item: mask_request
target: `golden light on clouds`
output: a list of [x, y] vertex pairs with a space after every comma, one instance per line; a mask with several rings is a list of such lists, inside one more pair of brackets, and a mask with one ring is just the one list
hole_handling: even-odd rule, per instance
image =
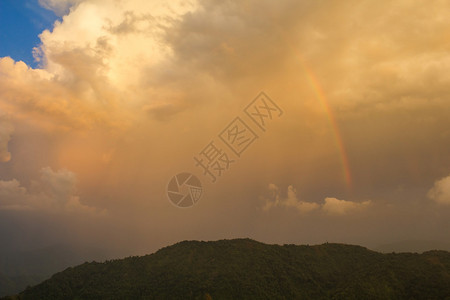
[[[34, 69], [7, 56], [0, 59], [0, 209], [19, 213], [21, 209], [80, 214], [99, 224], [99, 233], [118, 222], [117, 236], [109, 237], [108, 243], [119, 245], [135, 231], [130, 246], [141, 249], [179, 239], [249, 236], [260, 240], [309, 242], [339, 239], [356, 243], [372, 243], [414, 236], [413, 227], [421, 227], [421, 238], [444, 239], [449, 213], [446, 179], [450, 173], [450, 74], [450, 45], [446, 38], [450, 33], [450, 20], [445, 16], [450, 4], [445, 1], [347, 1], [343, 2], [301, 1], [174, 1], [40, 0], [41, 4], [61, 15], [62, 19], [40, 34], [41, 43], [33, 51], [41, 67]], [[284, 116], [271, 125], [216, 184], [211, 184], [192, 158], [223, 130], [262, 90], [284, 110]], [[167, 183], [173, 175], [185, 171], [194, 173], [202, 180], [205, 190], [199, 204], [189, 210], [176, 210], [165, 195]], [[84, 229], [74, 221], [78, 239], [83, 240]], [[376, 230], [372, 229], [377, 222], [385, 223]], [[393, 231], [387, 227], [402, 223]], [[148, 233], [151, 240], [140, 238]], [[422, 218], [411, 217], [423, 212]]]

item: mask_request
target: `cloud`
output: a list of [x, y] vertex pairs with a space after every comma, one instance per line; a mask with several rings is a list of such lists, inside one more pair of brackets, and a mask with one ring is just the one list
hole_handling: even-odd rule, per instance
[[8, 151], [8, 144], [14, 131], [14, 128], [11, 123], [7, 120], [5, 116], [2, 115], [0, 110], [0, 163], [3, 162], [7, 162], [11, 159], [11, 155]]
[[450, 205], [450, 176], [441, 179], [435, 182], [433, 188], [430, 189], [427, 195], [429, 198], [439, 204], [448, 205]]
[[322, 206], [322, 210], [326, 213], [330, 215], [344, 215], [359, 212], [365, 209], [371, 205], [371, 201], [369, 200], [360, 203], [351, 201], [341, 200], [335, 198], [325, 197], [325, 202]]
[[[0, 178], [18, 178], [2, 182], [1, 208], [59, 211], [105, 207], [125, 223], [143, 230], [164, 227], [167, 239], [186, 239], [191, 232], [201, 234], [210, 229], [212, 239], [225, 232], [248, 236], [248, 222], [258, 204], [250, 201], [243, 207], [241, 198], [254, 196], [261, 182], [289, 182], [293, 178], [292, 186], [281, 188], [272, 184], [263, 199], [265, 211], [290, 211], [322, 217], [364, 214], [372, 203], [347, 200], [373, 198], [373, 224], [384, 223], [386, 213], [392, 215], [387, 231], [372, 225], [384, 239], [393, 224], [408, 224], [412, 235], [419, 219], [409, 211], [426, 211], [408, 204], [431, 188], [427, 183], [434, 181], [450, 163], [450, 107], [449, 44], [444, 37], [450, 35], [449, 2], [401, 0], [393, 4], [389, 1], [352, 0], [340, 2], [305, 0], [192, 1], [130, 0], [122, 1], [100, 0], [41, 0], [41, 5], [65, 16], [40, 35], [41, 43], [34, 51], [41, 69], [33, 69], [8, 57], [0, 58], [0, 107], [12, 120], [0, 124], [0, 161], [9, 160], [9, 151], [15, 160], [0, 166]], [[181, 214], [174, 216], [165, 196], [166, 181], [181, 169], [194, 172], [192, 157], [254, 98], [263, 89], [287, 113], [263, 135], [230, 170], [226, 186], [205, 187], [218, 201], [202, 198], [203, 203], [191, 211], [197, 220], [182, 228], [167, 220], [189, 223]], [[287, 239], [299, 236], [299, 228], [319, 228], [322, 233], [330, 233], [330, 222], [318, 223], [317, 218], [299, 218], [293, 213], [294, 223], [287, 222], [292, 230]], [[238, 211], [242, 219], [232, 230], [228, 219], [222, 217], [225, 203], [230, 210]], [[277, 224], [280, 213], [266, 215], [267, 224], [254, 225], [262, 236], [269, 236], [265, 226]], [[346, 153], [353, 181], [353, 190], [346, 189], [342, 163]], [[433, 199], [444, 199], [444, 186], [434, 187]], [[363, 229], [356, 223], [342, 232], [349, 235]], [[449, 226], [437, 226], [424, 234], [443, 232]], [[400, 203], [398, 211], [377, 202]], [[28, 184], [43, 166], [48, 166], [32, 184]], [[6, 123], [14, 125], [14, 143], [9, 142], [12, 132]], [[448, 214], [434, 223], [447, 224]], [[280, 237], [278, 228], [274, 226], [272, 237]], [[233, 197], [242, 185], [242, 197]], [[368, 240], [375, 235], [360, 233]]]
[[268, 198], [265, 198], [265, 204], [263, 208], [264, 212], [277, 207], [293, 208], [297, 210], [301, 213], [307, 213], [315, 210], [321, 207], [316, 203], [302, 201], [298, 199], [296, 189], [291, 185], [288, 186], [287, 193], [286, 197], [282, 198], [279, 188], [274, 184], [269, 184], [269, 190], [271, 194]]
[[27, 196], [27, 192], [25, 188], [21, 187], [19, 182], [15, 179], [8, 181], [0, 181], [0, 209], [7, 210], [13, 210], [30, 209], [31, 207], [24, 202], [24, 198]]
[[85, 0], [39, 0], [39, 4], [43, 7], [50, 10], [54, 11], [57, 15], [61, 16], [66, 14], [69, 12], [70, 8], [75, 6]]
[[271, 196], [261, 197], [265, 202], [263, 209], [265, 212], [278, 207], [293, 208], [297, 210], [301, 213], [308, 213], [317, 210], [319, 210], [329, 215], [343, 215], [361, 212], [373, 203], [369, 200], [360, 203], [327, 197], [322, 205], [321, 204], [310, 202], [302, 201], [298, 199], [296, 189], [291, 185], [288, 186], [286, 198], [281, 197], [279, 188], [274, 184], [269, 184], [268, 189]]
[[106, 107], [104, 107], [100, 104], [88, 103], [94, 100], [90, 97], [81, 97], [67, 86], [56, 79], [55, 75], [45, 70], [37, 69], [31, 69], [22, 62], [14, 62], [10, 57], [0, 58], [0, 74], [4, 75], [0, 83], [0, 93], [2, 97], [0, 101], [0, 109], [2, 109], [17, 120], [27, 123], [31, 123], [35, 126], [53, 129], [58, 128], [85, 129], [100, 125], [109, 127], [119, 123], [109, 121], [108, 111], [112, 112]]
[[51, 168], [47, 167], [41, 170], [41, 178], [37, 181], [33, 181], [31, 187], [28, 189], [22, 186], [18, 180], [14, 179], [7, 181], [0, 180], [0, 210], [33, 210], [51, 212], [65, 212], [70, 213], [75, 212], [93, 214], [104, 214], [105, 212], [84, 204], [80, 203], [80, 197], [76, 195], [76, 178], [75, 174], [66, 170], [53, 171]]
[[33, 69], [21, 62], [16, 62], [8, 57], [0, 58], [0, 73], [2, 77], [0, 84], [0, 108], [13, 116], [47, 129], [80, 130], [102, 129], [119, 131], [128, 129], [142, 118], [154, 117], [160, 119], [188, 108], [206, 96], [198, 97], [204, 90], [200, 87], [207, 84], [202, 76], [193, 74], [173, 60], [173, 51], [164, 36], [177, 20], [196, 6], [195, 1], [145, 1], [141, 0], [121, 1], [88, 0], [84, 1], [40, 0], [40, 4], [61, 14], [72, 8], [62, 21], [54, 23], [54, 28], [40, 33], [41, 45], [34, 49], [35, 58], [41, 63], [41, 69]]

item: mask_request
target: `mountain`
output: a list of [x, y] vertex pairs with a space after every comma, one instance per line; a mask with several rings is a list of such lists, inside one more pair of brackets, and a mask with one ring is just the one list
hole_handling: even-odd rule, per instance
[[450, 251], [450, 242], [439, 241], [425, 240], [405, 240], [381, 245], [374, 249], [375, 251], [384, 253], [397, 252], [415, 252], [420, 253], [434, 249], [439, 249], [443, 250]]
[[88, 260], [99, 259], [104, 259], [107, 257], [104, 250], [94, 249], [87, 249], [79, 247], [66, 245], [54, 245], [44, 248], [18, 252], [8, 251], [3, 251], [0, 255], [0, 297], [18, 293], [23, 290], [28, 286], [35, 285], [51, 277], [52, 274], [59, 272], [71, 266], [75, 266]]
[[420, 254], [407, 253], [395, 254], [383, 254], [358, 246], [339, 244], [326, 244], [314, 246], [280, 245], [269, 245], [247, 239], [235, 239], [210, 242], [186, 241], [162, 249], [151, 255], [108, 261], [103, 263], [93, 262], [66, 269], [38, 285], [27, 289], [15, 297], [2, 299], [217, 299], [450, 299], [450, 253], [445, 251], [431, 251]]

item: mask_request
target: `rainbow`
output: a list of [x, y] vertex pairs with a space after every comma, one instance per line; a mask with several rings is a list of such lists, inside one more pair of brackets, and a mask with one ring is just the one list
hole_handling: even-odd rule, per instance
[[320, 103], [327, 117], [329, 125], [332, 131], [337, 148], [339, 152], [343, 175], [347, 187], [350, 191], [352, 187], [352, 178], [348, 158], [341, 134], [332, 110], [328, 102], [325, 94], [318, 80], [311, 69], [307, 65], [300, 52], [297, 48], [291, 41], [289, 37], [273, 16], [268, 16], [274, 27], [279, 29], [280, 36], [284, 39], [288, 46], [296, 55], [307, 77], [309, 83], [314, 92], [316, 98]]
[[304, 59], [300, 59], [303, 68], [306, 74], [308, 81], [314, 92], [316, 99], [318, 100], [326, 115], [331, 129], [333, 133], [334, 139], [338, 149], [342, 166], [343, 174], [347, 187], [347, 188], [351, 189], [352, 185], [351, 173], [347, 155], [342, 137], [337, 123], [332, 110], [328, 102], [325, 94], [319, 82], [314, 74], [310, 68], [309, 69], [303, 60]]

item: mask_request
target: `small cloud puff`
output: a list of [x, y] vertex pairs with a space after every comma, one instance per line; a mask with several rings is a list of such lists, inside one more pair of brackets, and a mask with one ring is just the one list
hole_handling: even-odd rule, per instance
[[83, 1], [81, 0], [39, 0], [39, 4], [43, 7], [47, 9], [52, 11], [59, 16], [62, 16], [66, 14], [71, 10], [69, 9]]
[[265, 199], [266, 202], [263, 208], [264, 211], [267, 211], [273, 208], [278, 207], [282, 207], [293, 208], [297, 209], [301, 213], [306, 213], [318, 209], [320, 206], [316, 203], [302, 201], [298, 199], [296, 189], [292, 185], [288, 186], [287, 197], [283, 198], [281, 197], [279, 188], [274, 184], [269, 184], [269, 191], [271, 192], [271, 196]]
[[341, 200], [334, 198], [327, 197], [324, 204], [322, 206], [323, 211], [330, 215], [344, 215], [350, 213], [357, 212], [363, 210], [369, 206], [373, 203], [369, 200], [360, 203], [351, 201]]
[[450, 205], [450, 176], [441, 179], [435, 182], [433, 188], [431, 188], [427, 195], [429, 199], [433, 200], [434, 201], [439, 204]]
[[279, 188], [274, 184], [269, 184], [268, 189], [270, 193], [270, 196], [264, 197], [265, 203], [263, 207], [263, 211], [268, 211], [277, 207], [293, 208], [297, 209], [301, 213], [308, 213], [316, 210], [320, 210], [329, 215], [344, 215], [364, 210], [373, 203], [369, 200], [360, 203], [358, 202], [347, 201], [329, 197], [325, 198], [325, 202], [321, 204], [310, 202], [302, 201], [298, 199], [297, 192], [295, 188], [291, 185], [288, 186], [287, 192], [287, 196], [284, 198], [281, 197]]

